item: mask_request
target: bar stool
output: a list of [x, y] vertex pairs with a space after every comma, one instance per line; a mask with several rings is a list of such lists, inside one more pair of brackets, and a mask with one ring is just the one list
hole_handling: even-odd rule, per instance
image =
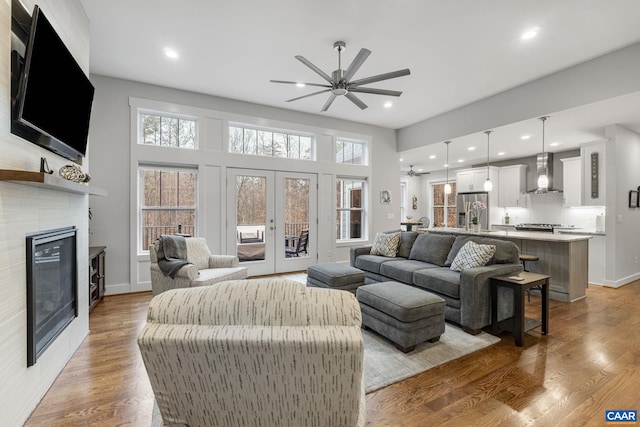
[[[525, 272], [529, 272], [526, 267], [526, 262], [529, 261], [538, 261], [539, 257], [534, 255], [522, 254], [519, 255], [519, 260], [522, 262], [523, 268]], [[530, 291], [533, 290], [537, 290], [542, 291], [542, 287], [540, 286], [535, 286], [527, 290], [527, 296], [529, 303], [530, 301]]]

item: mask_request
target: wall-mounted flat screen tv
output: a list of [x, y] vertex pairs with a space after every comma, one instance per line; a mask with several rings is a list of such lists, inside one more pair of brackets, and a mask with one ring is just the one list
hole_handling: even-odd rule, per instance
[[71, 160], [77, 161], [86, 154], [90, 118], [94, 92], [94, 87], [54, 29], [39, 7], [35, 6], [16, 99], [17, 105], [16, 116], [17, 122], [41, 134], [29, 140]]

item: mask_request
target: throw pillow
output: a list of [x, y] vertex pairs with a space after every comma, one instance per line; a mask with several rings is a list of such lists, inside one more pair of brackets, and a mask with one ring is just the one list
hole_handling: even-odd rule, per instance
[[376, 235], [373, 246], [370, 252], [371, 255], [379, 255], [387, 257], [394, 257], [396, 256], [400, 240], [401, 232], [391, 233], [384, 233], [378, 232]]
[[478, 244], [472, 241], [468, 241], [459, 251], [451, 265], [450, 269], [456, 271], [462, 271], [462, 270], [486, 265], [490, 260], [496, 250], [496, 245], [484, 245]]

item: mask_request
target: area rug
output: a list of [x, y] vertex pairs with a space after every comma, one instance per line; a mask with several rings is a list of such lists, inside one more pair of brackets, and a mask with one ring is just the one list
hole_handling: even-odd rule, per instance
[[[395, 348], [389, 341], [377, 334], [368, 330], [363, 330], [365, 352], [364, 353], [364, 366], [365, 388], [366, 394], [428, 370], [432, 368], [494, 344], [500, 341], [498, 337], [482, 332], [475, 336], [464, 332], [460, 328], [446, 323], [445, 332], [436, 343], [422, 343], [412, 352], [405, 354]], [[154, 402], [152, 427], [160, 427], [162, 423], [160, 414], [156, 404]]]

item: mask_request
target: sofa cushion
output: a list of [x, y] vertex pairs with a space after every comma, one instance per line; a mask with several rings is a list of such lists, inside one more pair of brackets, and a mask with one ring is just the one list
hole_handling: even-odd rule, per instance
[[490, 260], [486, 265], [497, 264], [515, 264], [519, 263], [519, 249], [517, 245], [510, 241], [472, 236], [457, 236], [453, 244], [450, 252], [444, 265], [450, 267], [460, 249], [469, 241], [471, 240], [479, 244], [492, 245], [496, 246], [496, 251]]
[[478, 244], [473, 241], [468, 241], [459, 251], [449, 269], [456, 271], [483, 266], [489, 262], [496, 250], [496, 245], [484, 245]]
[[416, 260], [394, 260], [382, 264], [380, 268], [380, 274], [404, 283], [413, 284], [413, 272], [419, 270], [427, 268], [437, 268], [437, 265], [431, 264]]
[[440, 266], [444, 266], [455, 239], [455, 237], [451, 235], [427, 234], [421, 234], [416, 239], [410, 252], [409, 259], [424, 261], [433, 264]]
[[414, 285], [416, 286], [439, 294], [448, 296], [452, 298], [459, 299], [460, 295], [459, 291], [460, 277], [460, 273], [452, 270], [449, 268], [444, 267], [442, 268], [438, 268], [418, 270], [414, 272], [413, 281]]
[[360, 255], [355, 260], [355, 267], [361, 270], [374, 273], [380, 273], [380, 266], [384, 263], [389, 262], [394, 260], [394, 258], [390, 258], [377, 255]]
[[395, 257], [397, 253], [400, 240], [401, 232], [393, 233], [386, 233], [378, 232], [375, 237], [374, 243], [370, 253], [372, 255], [379, 255], [389, 257]]
[[406, 231], [401, 233], [400, 242], [397, 254], [398, 257], [409, 258], [410, 252], [413, 245], [418, 235], [418, 233], [414, 231]]

